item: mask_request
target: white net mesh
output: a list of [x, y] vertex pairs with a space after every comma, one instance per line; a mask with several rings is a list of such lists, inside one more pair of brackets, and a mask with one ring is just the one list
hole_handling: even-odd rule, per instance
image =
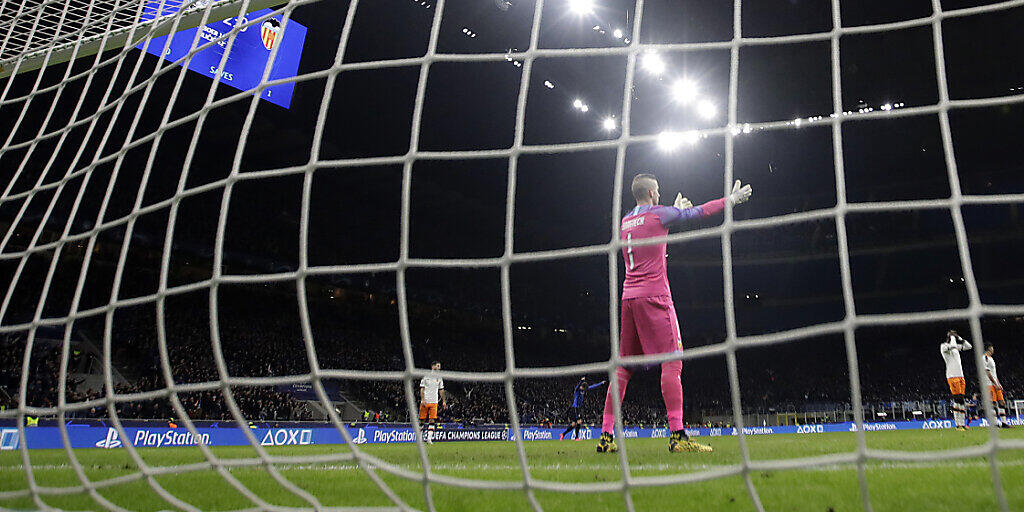
[[[379, 471], [422, 483], [427, 510], [435, 510], [431, 485], [523, 491], [534, 510], [542, 510], [534, 491], [621, 492], [627, 510], [635, 510], [631, 490], [741, 475], [756, 510], [765, 510], [750, 475], [756, 471], [856, 464], [864, 510], [872, 510], [864, 466], [870, 460], [933, 461], [982, 456], [989, 459], [993, 486], [1001, 511], [1009, 510], [996, 457], [1001, 450], [1024, 449], [1022, 441], [1002, 439], [994, 427], [985, 445], [938, 452], [893, 452], [868, 448], [862, 427], [853, 452], [777, 461], [752, 461], [744, 432], [736, 352], [741, 349], [842, 332], [845, 341], [851, 402], [862, 403], [855, 332], [857, 327], [954, 320], [968, 320], [975, 346], [984, 347], [980, 319], [984, 315], [1024, 315], [1024, 305], [984, 305], [980, 298], [961, 210], [964, 205], [1022, 203], [1024, 195], [964, 195], [961, 191], [949, 120], [949, 111], [1024, 102], [1024, 94], [964, 100], [950, 99], [943, 48], [943, 20], [1023, 7], [1021, 0], [946, 11], [934, 0], [930, 17], [853, 28], [842, 26], [839, 0], [832, 0], [832, 31], [779, 37], [743, 37], [740, 0], [734, 0], [732, 40], [707, 43], [649, 44], [640, 41], [644, 1], [636, 1], [632, 23], [633, 40], [623, 47], [551, 49], [538, 45], [544, 0], [535, 3], [528, 49], [511, 53], [455, 54], [438, 52], [438, 38], [445, 11], [444, 0], [435, 5], [426, 52], [422, 57], [353, 63], [343, 61], [360, 1], [350, 2], [331, 68], [286, 79], [268, 80], [274, 49], [257, 92], [284, 82], [325, 81], [308, 164], [243, 173], [242, 156], [260, 97], [247, 91], [215, 99], [220, 80], [214, 79], [202, 107], [183, 115], [171, 114], [187, 69], [163, 61], [150, 76], [140, 76], [142, 60], [137, 60], [126, 83], [110, 80], [94, 113], [81, 115], [85, 93], [77, 100], [67, 126], [51, 126], [50, 119], [61, 95], [79, 93], [68, 84], [102, 88], [96, 74], [112, 65], [116, 76], [137, 41], [147, 46], [156, 36], [250, 12], [267, 5], [234, 0], [189, 7], [155, 21], [141, 22], [146, 2], [3, 1], [0, 11], [0, 62], [3, 75], [24, 72], [96, 53], [92, 67], [73, 76], [70, 64], [57, 85], [42, 87], [42, 71], [27, 94], [12, 96], [14, 79], [7, 80], [0, 95], [0, 113], [16, 120], [0, 151], [6, 183], [0, 202], [14, 212], [0, 248], [0, 259], [17, 265], [0, 309], [0, 333], [26, 333], [18, 407], [0, 412], [0, 418], [16, 418], [23, 439], [26, 416], [58, 416], [103, 405], [122, 440], [128, 437], [113, 405], [166, 397], [187, 430], [200, 437], [179, 395], [210, 390], [221, 393], [234, 421], [247, 423], [231, 388], [309, 382], [351, 451], [294, 458], [269, 454], [250, 431], [243, 429], [256, 457], [225, 460], [200, 443], [205, 462], [169, 467], [152, 467], [129, 442], [122, 445], [136, 466], [129, 475], [103, 480], [90, 479], [71, 446], [64, 421], [58, 421], [79, 486], [51, 487], [37, 483], [26, 444], [20, 446], [28, 488], [0, 491], [0, 500], [29, 496], [39, 508], [47, 508], [47, 496], [83, 491], [108, 510], [123, 510], [98, 491], [140, 479], [169, 503], [184, 510], [198, 510], [185, 499], [165, 490], [156, 476], [212, 469], [260, 509], [276, 509], [229, 471], [236, 466], [258, 466], [310, 508], [323, 508], [317, 497], [287, 479], [278, 469], [279, 464], [352, 461], [401, 509], [412, 508], [378, 476]], [[618, 224], [628, 145], [655, 141], [655, 136], [631, 134], [631, 95], [638, 56], [648, 50], [681, 51], [729, 49], [728, 124], [699, 132], [702, 136], [724, 138], [724, 189], [727, 193], [734, 178], [734, 139], [741, 125], [737, 115], [740, 48], [814, 41], [830, 41], [833, 114], [814, 123], [831, 126], [837, 202], [834, 207], [737, 222], [729, 205], [721, 226], [645, 240], [645, 244], [719, 238], [722, 245], [726, 341], [676, 354], [624, 358], [618, 355]], [[446, 380], [496, 383], [503, 385], [522, 479], [512, 482], [461, 478], [434, 473], [422, 439], [416, 438], [422, 473], [373, 456], [355, 444], [331, 404], [321, 380], [331, 378], [402, 382], [411, 419], [418, 429], [413, 382], [428, 372], [414, 365], [406, 271], [416, 268], [500, 268], [505, 370], [493, 372], [441, 372]], [[621, 438], [621, 410], [614, 408], [619, 428], [621, 479], [607, 483], [565, 483], [534, 478], [523, 442], [513, 386], [516, 379], [608, 372], [612, 392], [617, 393], [616, 366], [725, 355], [742, 462], [702, 472], [661, 476], [632, 476], [627, 449]], [[947, 209], [952, 216], [958, 253], [970, 303], [966, 308], [911, 313], [863, 315], [855, 311], [845, 219], [848, 213]], [[761, 335], [739, 336], [736, 327], [731, 236], [735, 233], [821, 219], [835, 220], [845, 315], [841, 321]], [[539, 368], [516, 367], [509, 272], [512, 264], [604, 254], [608, 257], [610, 353], [599, 363]], [[604, 148], [616, 150], [611, 233], [608, 243], [559, 250], [514, 252], [517, 170], [522, 155], [563, 153]], [[491, 259], [419, 259], [410, 255], [412, 168], [417, 160], [508, 159], [503, 255]], [[320, 169], [401, 165], [400, 257], [391, 263], [311, 266], [307, 252], [313, 174]], [[309, 276], [393, 272], [397, 274], [397, 302], [403, 371], [326, 370], [317, 362], [305, 283]], [[938, 116], [951, 196], [947, 199], [848, 203], [842, 155], [844, 123], [929, 114]], [[434, 63], [504, 61], [510, 57], [522, 63], [513, 144], [505, 149], [464, 151], [423, 151], [420, 138], [428, 76]], [[535, 145], [524, 143], [525, 113], [531, 74], [537, 59], [611, 55], [626, 56], [620, 137], [605, 141]], [[230, 375], [218, 333], [218, 287], [224, 284], [294, 282], [309, 374], [274, 377], [239, 377]], [[330, 160], [321, 158], [323, 126], [341, 72], [419, 66], [409, 150], [403, 155]], [[938, 103], [893, 111], [843, 115], [840, 40], [843, 35], [874, 33], [924, 26], [932, 26]], [[228, 211], [236, 184], [290, 175], [302, 176], [299, 268], [270, 274], [225, 274], [224, 249]], [[112, 166], [112, 184], [130, 150], [153, 144], [130, 213], [108, 217], [113, 186], [108, 187], [92, 228], [72, 234], [72, 213], [58, 238], [46, 238], [43, 227], [64, 189], [79, 178], [86, 183], [99, 166]], [[113, 316], [120, 309], [155, 303], [160, 364], [166, 387], [141, 393], [116, 394], [111, 366]], [[167, 298], [198, 291], [208, 293], [216, 380], [176, 384], [169, 360], [164, 305]], [[221, 194], [211, 278], [183, 285], [170, 285], [168, 277], [177, 216], [183, 200], [209, 192]], [[199, 186], [188, 186], [195, 147], [211, 112], [232, 102], [250, 102], [228, 176]], [[169, 212], [157, 293], [124, 299], [120, 292], [133, 231], [138, 218], [157, 211]], [[104, 397], [67, 404], [65, 397], [72, 331], [77, 320], [103, 317]], [[39, 328], [62, 328], [63, 339], [56, 407], [31, 406], [25, 402], [29, 363]], [[170, 199], [144, 204], [143, 198], [158, 144], [168, 131], [187, 124], [195, 127], [176, 191]], [[98, 234], [124, 231], [108, 304], [78, 309]], [[31, 256], [50, 255], [43, 291], [30, 322], [12, 322], [5, 318]], [[85, 246], [69, 315], [46, 314], [47, 293], [63, 253]], [[159, 129], [136, 134], [143, 108], [132, 113], [128, 97], [139, 94], [145, 106], [156, 79], [178, 69], [171, 102], [162, 111]], [[57, 168], [41, 147], [62, 147], [74, 127], [102, 134], [99, 149], [90, 155], [81, 147], [68, 167]], [[10, 250], [31, 201], [50, 201], [24, 250]], [[40, 98], [52, 102], [44, 122], [31, 140], [14, 142], [27, 111]], [[212, 42], [195, 38], [185, 63], [201, 50], [224, 42], [223, 66], [241, 29], [262, 24], [267, 15], [237, 26]], [[15, 185], [38, 161], [46, 162], [36, 181], [20, 193]], [[125, 140], [115, 140], [111, 119], [131, 118]], [[310, 2], [296, 1], [275, 9], [286, 29], [293, 10]], [[793, 129], [791, 120], [752, 124], [758, 130]], [[984, 415], [996, 424], [986, 388]], [[81, 183], [71, 211], [79, 209], [86, 186]], [[863, 409], [854, 407], [856, 424], [864, 424]], [[982, 369], [982, 350], [975, 350], [977, 369]]]

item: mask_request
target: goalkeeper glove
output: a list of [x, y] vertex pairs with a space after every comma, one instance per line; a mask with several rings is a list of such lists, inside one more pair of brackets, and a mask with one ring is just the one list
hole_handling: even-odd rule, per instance
[[752, 193], [751, 186], [748, 184], [741, 187], [741, 183], [740, 180], [736, 180], [731, 193], [726, 197], [732, 205], [737, 205], [748, 201]]
[[673, 206], [679, 209], [685, 209], [692, 208], [692, 202], [688, 199], [682, 196], [681, 193], [677, 193]]

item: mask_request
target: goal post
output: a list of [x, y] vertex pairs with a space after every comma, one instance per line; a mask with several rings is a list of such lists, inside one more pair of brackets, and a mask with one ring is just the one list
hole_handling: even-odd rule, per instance
[[[152, 156], [173, 123], [193, 115], [198, 120], [178, 187], [170, 199], [142, 207], [142, 197], [153, 162], [146, 161], [139, 197], [130, 212], [107, 215], [106, 197], [86, 234], [69, 235], [73, 215], [56, 241], [40, 236], [49, 219], [49, 209], [26, 247], [6, 247], [7, 240], [22, 227], [22, 213], [11, 224], [0, 247], [0, 261], [19, 266], [0, 308], [0, 334], [29, 332], [21, 371], [25, 383], [32, 349], [32, 341], [40, 325], [68, 327], [84, 315], [78, 308], [92, 253], [85, 249], [71, 313], [66, 316], [44, 317], [45, 293], [31, 322], [18, 323], [3, 317], [28, 259], [48, 251], [55, 253], [43, 289], [49, 289], [62, 248], [87, 239], [91, 245], [101, 232], [117, 234], [122, 227], [126, 233], [112, 244], [122, 244], [116, 260], [114, 293], [110, 302], [92, 313], [106, 315], [109, 326], [116, 311], [141, 305], [157, 309], [155, 327], [160, 367], [168, 386], [160, 390], [108, 395], [109, 403], [141, 401], [157, 397], [170, 399], [186, 429], [196, 432], [177, 395], [191, 390], [213, 390], [223, 399], [237, 425], [246, 425], [231, 386], [309, 384], [333, 425], [352, 450], [325, 456], [317, 461], [351, 461], [402, 510], [409, 508], [377, 473], [422, 485], [427, 510], [434, 510], [431, 485], [446, 485], [476, 490], [522, 491], [535, 511], [543, 510], [534, 492], [621, 492], [626, 510], [635, 511], [631, 491], [643, 487], [668, 486], [726, 477], [742, 478], [754, 509], [764, 512], [755, 478], [758, 471], [791, 470], [845, 464], [857, 467], [858, 488], [865, 510], [872, 510], [865, 468], [870, 460], [928, 462], [943, 458], [989, 457], [992, 488], [1000, 510], [1009, 511], [996, 458], [1000, 451], [1021, 446], [997, 440], [982, 446], [948, 452], [893, 452], [868, 449], [864, 424], [855, 330], [859, 327], [957, 320], [971, 322], [971, 338], [980, 347], [984, 344], [980, 320], [983, 315], [1024, 314], [1024, 305], [983, 304], [970, 257], [970, 246], [961, 210], [967, 205], [1024, 203], [1024, 194], [965, 195], [954, 185], [949, 198], [889, 202], [847, 202], [843, 155], [843, 124], [862, 120], [928, 115], [939, 117], [945, 167], [951, 185], [960, 181], [953, 152], [949, 110], [1024, 103], [1024, 94], [967, 100], [950, 99], [945, 75], [941, 29], [943, 19], [1024, 6], [1024, 1], [1015, 0], [944, 12], [936, 0], [934, 15], [883, 26], [842, 27], [839, 0], [832, 0], [833, 25], [829, 32], [761, 38], [742, 36], [741, 0], [736, 0], [732, 40], [711, 43], [661, 44], [640, 42], [644, 0], [637, 0], [630, 34], [635, 39], [620, 48], [556, 48], [539, 47], [541, 15], [545, 0], [536, 0], [528, 48], [511, 54], [454, 54], [437, 51], [445, 0], [438, 0], [424, 56], [377, 61], [343, 62], [360, 0], [351, 0], [330, 68], [297, 75], [284, 81], [298, 82], [324, 79], [308, 164], [244, 173], [242, 157], [260, 98], [238, 94], [214, 104], [212, 90], [203, 106], [172, 121], [170, 107], [180, 89], [175, 88], [169, 103], [152, 106], [156, 110], [167, 107], [163, 121], [150, 133], [134, 133], [137, 122], [124, 139], [112, 142], [110, 153], [42, 174], [28, 192], [10, 193], [20, 171], [17, 148], [9, 139], [0, 146], [0, 165], [19, 170], [0, 197], [0, 207], [62, 186], [83, 173], [87, 178], [100, 159], [116, 160], [116, 173], [125, 155], [141, 143], [153, 139]], [[831, 130], [837, 204], [816, 210], [745, 220], [734, 220], [732, 203], [726, 205], [722, 225], [645, 240], [640, 244], [673, 243], [696, 238], [721, 241], [726, 340], [686, 352], [621, 358], [618, 352], [619, 256], [624, 245], [617, 237], [629, 144], [653, 142], [652, 136], [630, 133], [631, 90], [640, 56], [649, 51], [725, 49], [730, 52], [728, 119], [722, 126], [700, 130], [700, 137], [723, 137], [724, 183], [727, 194], [734, 178], [735, 139], [749, 127], [737, 117], [740, 48], [816, 41], [831, 45], [832, 114], [806, 122]], [[459, 478], [433, 473], [422, 435], [415, 434], [421, 471], [396, 465], [361, 450], [324, 391], [324, 378], [378, 380], [404, 384], [404, 400], [415, 430], [419, 432], [414, 383], [430, 370], [415, 366], [405, 272], [409, 269], [486, 268], [501, 271], [501, 314], [505, 365], [500, 371], [441, 371], [437, 374], [451, 381], [481, 381], [503, 386], [517, 457], [512, 462], [521, 471], [522, 482]], [[567, 483], [538, 477], [533, 473], [524, 442], [513, 386], [515, 379], [576, 376], [582, 373], [608, 372], [608, 387], [617, 394], [616, 367], [714, 356], [726, 359], [733, 429], [738, 439], [740, 463], [690, 474], [632, 475], [622, 432], [622, 407], [615, 401], [616, 433], [622, 449], [615, 459], [622, 477], [598, 482]], [[737, 352], [752, 347], [761, 347], [831, 334], [844, 336], [857, 445], [851, 452], [829, 454], [804, 460], [754, 460], [746, 443]], [[854, 304], [846, 215], [851, 212], [918, 211], [933, 208], [951, 212], [959, 262], [969, 291], [970, 307], [917, 313], [857, 314]], [[739, 232], [820, 219], [834, 220], [845, 316], [843, 320], [759, 335], [738, 334], [734, 290], [732, 235]], [[526, 369], [516, 366], [510, 269], [514, 263], [573, 258], [585, 254], [608, 258], [609, 356], [594, 363]], [[425, 160], [490, 158], [507, 161], [504, 245], [508, 249], [498, 258], [428, 259], [410, 257], [413, 164]], [[606, 243], [550, 251], [516, 252], [516, 174], [521, 154], [555, 155], [598, 148], [616, 150], [614, 192], [609, 203], [611, 238]], [[311, 266], [307, 252], [313, 175], [322, 168], [401, 166], [400, 247], [397, 260], [380, 263]], [[305, 280], [314, 275], [394, 272], [403, 370], [323, 369], [316, 357]], [[439, 62], [521, 61], [514, 137], [509, 147], [485, 151], [424, 151], [418, 144], [430, 66]], [[622, 56], [625, 64], [620, 135], [614, 139], [553, 145], [523, 142], [530, 75], [538, 58], [563, 59], [578, 56]], [[125, 10], [111, 9], [105, 14], [107, 23], [130, 11], [131, 15], [102, 33], [62, 32], [54, 26], [47, 44], [33, 45], [31, 37], [12, 36], [32, 33], [48, 7], [63, 13], [71, 0], [49, 0], [30, 6], [30, 0], [5, 0], [18, 14], [0, 20], [0, 78], [239, 15], [243, 4], [247, 12], [278, 5], [280, 0], [226, 0], [137, 23], [147, 0], [130, 0]], [[939, 94], [937, 103], [890, 112], [844, 114], [840, 71], [840, 36], [910, 27], [931, 27]], [[293, 282], [298, 290], [297, 308], [309, 373], [239, 378], [230, 376], [216, 325], [218, 285]], [[418, 67], [409, 147], [400, 154], [328, 161], [319, 157], [325, 114], [331, 107], [333, 87], [344, 70]], [[237, 270], [223, 264], [228, 210], [236, 184], [283, 176], [303, 177], [298, 268], [274, 269], [272, 273], [230, 274]], [[164, 300], [187, 293], [209, 293], [211, 345], [217, 375], [204, 383], [175, 384], [167, 351]], [[177, 210], [183, 199], [210, 192], [224, 205], [217, 220], [211, 277], [186, 285], [168, 285]], [[250, 102], [228, 178], [194, 186], [188, 175], [194, 150], [203, 134], [218, 128], [202, 124], [210, 110], [234, 102]], [[161, 259], [159, 292], [118, 301], [117, 287], [121, 286], [135, 219], [158, 210], [169, 210]], [[131, 445], [114, 407], [108, 412], [112, 421], [105, 447], [116, 444], [133, 458], [133, 478], [146, 480], [155, 491], [183, 510], [192, 509], [178, 501], [153, 475], [175, 474], [190, 468], [161, 468], [160, 474], [147, 467]], [[264, 467], [285, 490], [300, 498], [312, 509], [322, 508], [312, 492], [308, 492], [277, 472], [277, 465], [294, 460], [272, 457], [262, 449], [259, 439], [242, 427], [256, 455], [236, 463]], [[0, 419], [19, 419], [18, 432], [24, 438], [23, 419], [30, 415], [60, 415], [105, 401], [67, 403], [37, 408], [21, 396], [16, 408], [0, 411]], [[261, 509], [275, 509], [233, 476], [205, 444], [200, 445], [208, 467], [221, 471], [227, 481]], [[67, 489], [37, 485], [0, 493], [0, 498], [67, 494]], [[64, 128], [49, 125], [49, 118], [30, 141], [32, 148]], [[785, 120], [757, 123], [756, 130], [792, 130], [802, 125]], [[99, 481], [81, 477], [80, 489], [98, 496], [97, 490], [123, 477]], [[18, 117], [18, 99], [0, 101], [0, 116]], [[91, 116], [93, 123], [110, 133], [114, 120]], [[1018, 418], [1024, 412], [1024, 400], [1013, 400]], [[981, 404], [987, 417], [994, 417], [991, 403]], [[314, 0], [291, 1], [285, 11]], [[57, 396], [64, 397], [67, 382], [60, 381]], [[109, 371], [104, 375], [106, 388], [114, 390]], [[149, 86], [157, 79], [153, 75], [139, 80]], [[105, 344], [110, 345], [111, 328], [105, 328]], [[980, 351], [974, 359], [978, 369], [983, 368]], [[31, 478], [32, 464], [25, 464], [25, 473]], [[103, 351], [110, 368], [110, 350]]]

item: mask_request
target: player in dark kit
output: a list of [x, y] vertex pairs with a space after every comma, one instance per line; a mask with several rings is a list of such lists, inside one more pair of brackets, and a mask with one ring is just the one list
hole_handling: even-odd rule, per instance
[[966, 400], [967, 415], [965, 425], [970, 426], [970, 421], [979, 419], [979, 411], [978, 406], [979, 402], [977, 392], [972, 397]]
[[587, 391], [591, 390], [606, 384], [606, 381], [588, 386], [586, 382], [586, 377], [582, 377], [574, 389], [573, 400], [567, 411], [568, 426], [560, 436], [560, 440], [563, 440], [566, 434], [573, 430], [573, 439], [579, 440], [579, 429], [582, 424], [582, 416], [580, 411]]

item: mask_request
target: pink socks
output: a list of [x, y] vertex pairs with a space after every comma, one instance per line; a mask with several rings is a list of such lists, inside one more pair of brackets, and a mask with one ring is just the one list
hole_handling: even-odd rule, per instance
[[682, 369], [682, 361], [671, 361], [662, 363], [661, 386], [663, 396], [666, 407], [670, 431], [677, 431], [683, 429], [683, 395], [680, 377]]
[[[612, 394], [612, 388], [609, 384], [605, 404], [602, 420], [602, 432], [613, 432], [615, 420], [612, 400], [616, 399]], [[621, 367], [616, 369], [616, 377], [618, 384], [618, 395], [617, 399], [620, 404], [626, 391], [627, 385], [632, 374], [631, 370]]]
[[[670, 431], [675, 431], [683, 429], [683, 395], [680, 377], [682, 369], [682, 361], [670, 361], [661, 364], [661, 388], [667, 412]], [[617, 398], [620, 404], [633, 371], [625, 368], [616, 368], [619, 395], [613, 398], [611, 386], [608, 388], [602, 420], [602, 431], [612, 433], [614, 428], [613, 400]]]

